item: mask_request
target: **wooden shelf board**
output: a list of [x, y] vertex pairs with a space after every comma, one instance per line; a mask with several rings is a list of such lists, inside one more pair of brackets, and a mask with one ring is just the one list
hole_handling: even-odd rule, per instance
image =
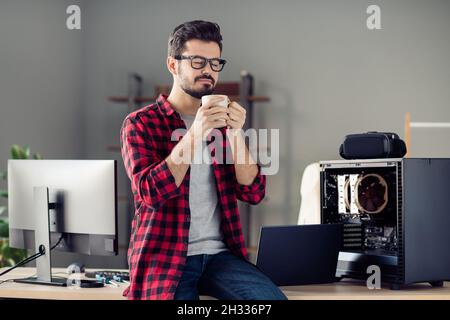
[[121, 151], [120, 146], [108, 146], [107, 149], [108, 151], [115, 152], [119, 152]]
[[[134, 102], [137, 103], [143, 103], [148, 102], [150, 103], [156, 101], [157, 97], [155, 96], [151, 97], [145, 96], [141, 96], [143, 97], [135, 97]], [[128, 97], [124, 96], [112, 96], [108, 98], [109, 101], [117, 103], [128, 103]], [[252, 102], [269, 102], [271, 98], [264, 96], [250, 96], [249, 95], [248, 100]], [[229, 96], [232, 101], [239, 101], [241, 97], [237, 96]]]

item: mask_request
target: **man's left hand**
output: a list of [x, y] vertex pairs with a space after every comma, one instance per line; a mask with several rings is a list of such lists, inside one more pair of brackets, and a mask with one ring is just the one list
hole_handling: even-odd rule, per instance
[[236, 102], [235, 103], [234, 101], [229, 104], [228, 108], [228, 112], [229, 120], [227, 120], [227, 127], [232, 129], [236, 129], [238, 130], [243, 128], [246, 118], [246, 112], [245, 108], [244, 108]]

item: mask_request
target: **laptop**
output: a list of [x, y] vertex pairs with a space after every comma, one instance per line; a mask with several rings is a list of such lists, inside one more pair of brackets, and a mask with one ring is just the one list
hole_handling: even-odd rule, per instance
[[335, 276], [342, 236], [342, 224], [323, 224], [319, 225], [266, 226], [261, 228], [257, 254], [256, 266], [272, 280], [276, 285], [281, 286], [317, 284], [334, 282], [338, 280]]

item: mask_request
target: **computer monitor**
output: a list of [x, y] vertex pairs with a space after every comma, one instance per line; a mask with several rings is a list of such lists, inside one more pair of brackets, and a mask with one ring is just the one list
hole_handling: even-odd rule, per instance
[[64, 285], [63, 281], [59, 281], [51, 277], [51, 247], [61, 238], [60, 244], [54, 249], [57, 250], [92, 255], [101, 255], [112, 256], [118, 254], [117, 201], [117, 164], [115, 160], [8, 160], [8, 202], [10, 241], [11, 247], [33, 250], [37, 252], [42, 244], [45, 248], [45, 255], [36, 259], [37, 277], [34, 282], [42, 284], [59, 285]]

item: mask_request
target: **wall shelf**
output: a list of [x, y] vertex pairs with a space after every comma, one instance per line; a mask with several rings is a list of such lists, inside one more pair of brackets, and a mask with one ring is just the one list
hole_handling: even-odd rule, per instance
[[[144, 96], [140, 97], [135, 97], [133, 101], [137, 104], [148, 103], [153, 103], [159, 97], [157, 96], [153, 96], [149, 97], [147, 96]], [[261, 96], [247, 96], [245, 100], [252, 102], [269, 102], [270, 98], [269, 97]], [[107, 98], [110, 102], [119, 103], [129, 103], [129, 101], [128, 97], [124, 96], [112, 96]], [[238, 96], [229, 96], [230, 100], [235, 101], [240, 101], [240, 97]]]
[[450, 122], [411, 122], [411, 116], [409, 111], [405, 115], [405, 142], [407, 150], [405, 157], [409, 157], [410, 155], [411, 137], [411, 128], [432, 129], [449, 129], [450, 127]]

